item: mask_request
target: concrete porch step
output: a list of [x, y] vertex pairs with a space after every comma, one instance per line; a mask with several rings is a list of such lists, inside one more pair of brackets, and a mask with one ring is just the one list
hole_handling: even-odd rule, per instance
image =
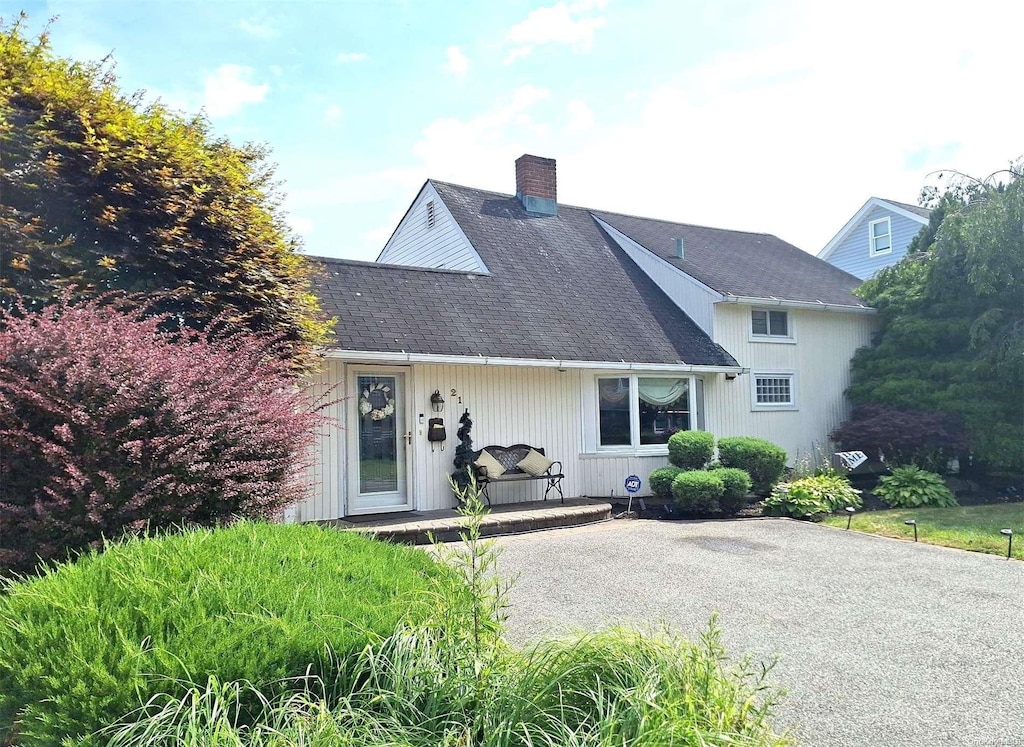
[[[565, 503], [537, 502], [495, 505], [481, 521], [481, 535], [494, 536], [582, 525], [611, 519], [612, 506], [607, 502], [582, 498], [566, 499]], [[337, 523], [348, 530], [364, 532], [386, 540], [406, 544], [429, 544], [431, 534], [438, 542], [458, 541], [463, 519], [453, 508], [445, 510], [373, 517], [362, 517], [355, 521], [342, 520]]]

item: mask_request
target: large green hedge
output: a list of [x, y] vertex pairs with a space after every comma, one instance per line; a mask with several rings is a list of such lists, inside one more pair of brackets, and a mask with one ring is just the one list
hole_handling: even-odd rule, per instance
[[375, 541], [355, 534], [308, 525], [242, 524], [226, 529], [194, 531], [119, 544], [47, 571], [45, 575], [9, 584], [0, 598], [0, 744], [10, 740], [23, 747], [59, 744], [62, 738], [83, 736], [109, 724], [158, 693], [183, 693], [186, 679], [204, 684], [212, 674], [222, 680], [248, 680], [259, 688], [310, 671], [330, 681], [336, 669], [375, 635], [391, 635], [401, 618], [424, 607], [431, 581], [444, 573], [424, 552]]

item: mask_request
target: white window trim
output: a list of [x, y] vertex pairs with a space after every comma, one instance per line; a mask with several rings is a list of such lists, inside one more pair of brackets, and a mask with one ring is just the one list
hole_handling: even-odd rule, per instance
[[[888, 255], [892, 253], [893, 246], [891, 218], [888, 216], [883, 218], [875, 220], [869, 222], [868, 228], [869, 248], [869, 256], [872, 257]], [[889, 246], [887, 249], [876, 251], [875, 246], [876, 237], [874, 233], [874, 225], [885, 223], [887, 227], [887, 234], [889, 238]]]
[[[758, 370], [750, 372], [750, 398], [752, 411], [798, 411], [798, 375], [796, 370], [788, 370]], [[757, 398], [757, 378], [777, 378], [788, 377], [790, 381], [790, 389], [791, 401], [787, 403], [758, 403]]]
[[[790, 309], [775, 307], [751, 307], [747, 322], [748, 336], [748, 341], [760, 343], [792, 344], [796, 343], [794, 324], [794, 315]], [[787, 335], [769, 335], [755, 334], [753, 331], [753, 313], [756, 311], [769, 312], [782, 312], [787, 314]]]
[[[660, 373], [656, 372], [630, 373], [602, 372], [591, 377], [592, 394], [587, 405], [591, 412], [593, 418], [589, 436], [585, 441], [588, 445], [588, 453], [594, 456], [666, 456], [668, 452], [667, 444], [640, 444], [640, 421], [638, 391], [638, 378], [684, 378], [689, 380], [688, 393], [688, 405], [691, 425], [693, 430], [697, 430], [696, 425], [699, 421], [696, 398], [696, 376], [670, 372]], [[600, 443], [600, 422], [599, 379], [629, 378], [629, 389], [631, 445], [605, 446]]]

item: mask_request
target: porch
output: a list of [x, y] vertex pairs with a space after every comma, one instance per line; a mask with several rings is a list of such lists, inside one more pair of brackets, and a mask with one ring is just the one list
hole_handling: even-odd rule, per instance
[[[586, 498], [566, 498], [565, 503], [531, 501], [518, 503], [495, 504], [481, 522], [481, 534], [485, 537], [583, 525], [608, 520], [613, 513], [610, 502]], [[405, 544], [429, 544], [429, 535], [442, 542], [458, 541], [462, 518], [453, 507], [436, 510], [353, 516], [322, 523], [349, 530], [364, 532], [389, 541]]]

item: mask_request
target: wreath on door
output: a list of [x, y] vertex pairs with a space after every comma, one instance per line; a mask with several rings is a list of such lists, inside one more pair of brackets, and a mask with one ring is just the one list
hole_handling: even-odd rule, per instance
[[395, 408], [391, 387], [385, 384], [377, 382], [368, 386], [362, 392], [359, 403], [359, 410], [361, 415], [365, 416], [369, 415], [372, 420], [379, 421], [394, 414]]

